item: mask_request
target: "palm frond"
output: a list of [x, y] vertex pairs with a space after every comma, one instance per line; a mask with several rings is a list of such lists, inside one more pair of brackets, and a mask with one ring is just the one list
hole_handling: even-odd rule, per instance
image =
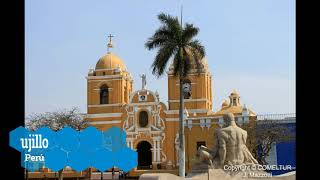
[[[183, 57], [182, 58], [180, 57], [179, 52], [177, 52], [174, 58], [173, 64], [174, 68], [174, 70], [173, 71], [175, 76], [180, 75], [181, 73], [182, 77], [186, 77], [189, 72], [190, 72], [191, 68], [192, 56], [191, 57], [189, 52], [188, 54], [187, 52], [183, 47], [182, 49], [183, 53]], [[182, 65], [182, 69], [181, 67]]]
[[196, 51], [199, 57], [199, 59], [203, 59], [201, 58], [205, 57], [206, 54], [204, 46], [202, 45], [201, 44], [199, 40], [194, 40], [190, 42], [189, 42], [187, 46], [191, 48], [189, 49]]
[[182, 39], [181, 38], [182, 29], [181, 28], [180, 23], [177, 17], [174, 17], [164, 13], [162, 13], [158, 15], [158, 18], [162, 24], [164, 26], [168, 28], [168, 30], [170, 30], [174, 37], [172, 38], [178, 40]]
[[174, 41], [178, 42], [179, 34], [181, 32], [181, 28], [179, 22], [177, 18], [163, 13], [162, 13], [158, 15], [158, 19], [161, 21], [162, 25], [159, 29], [157, 29], [155, 33], [151, 36], [145, 44], [145, 47], [150, 50], [161, 46], [164, 43], [168, 41]]
[[[157, 54], [153, 63], [151, 67], [152, 69], [152, 73], [158, 77], [164, 74], [165, 70], [170, 59], [173, 55], [173, 67], [174, 75], [181, 74], [184, 78], [189, 73], [192, 67], [192, 63], [195, 62], [197, 65], [197, 69], [201, 71], [202, 65], [201, 61], [205, 55], [205, 51], [204, 48], [198, 40], [191, 40], [199, 33], [199, 29], [192, 24], [186, 23], [184, 28], [181, 27], [178, 18], [169, 15], [164, 13], [157, 15], [162, 25], [155, 32], [147, 41], [144, 46], [149, 50], [159, 48]], [[182, 50], [182, 59], [180, 56], [179, 49]]]
[[145, 43], [145, 47], [149, 50], [162, 46], [164, 42], [165, 43], [167, 40], [167, 38], [166, 37], [156, 36], [158, 37], [152, 36], [154, 37], [149, 38], [147, 42]]
[[189, 73], [191, 69], [191, 65], [194, 60], [193, 53], [189, 53], [191, 52], [186, 49], [188, 48], [183, 48], [183, 77], [186, 77], [188, 73]]
[[153, 63], [151, 67], [152, 67], [152, 73], [158, 77], [162, 76], [164, 73], [171, 56], [173, 56], [176, 52], [176, 46], [172, 45], [174, 44], [167, 43], [158, 50], [157, 54]]
[[147, 42], [145, 43], [145, 47], [149, 50], [153, 49], [160, 46], [164, 43], [168, 41], [171, 41], [174, 37], [174, 35], [170, 29], [167, 28], [169, 27], [163, 26], [156, 30], [156, 31], [153, 36], [149, 38]]
[[188, 45], [188, 46], [192, 54], [194, 61], [196, 65], [197, 72], [200, 73], [200, 72], [204, 67], [203, 68], [203, 63], [202, 61], [205, 56], [205, 50], [204, 48], [198, 40], [195, 40], [191, 42]]
[[199, 28], [193, 26], [195, 25], [187, 23], [186, 22], [185, 28], [183, 30], [182, 34], [182, 38], [184, 42], [185, 43], [189, 43], [187, 42], [191, 41], [191, 39], [197, 35], [199, 31]]
[[168, 26], [168, 27], [172, 27], [179, 28], [180, 30], [180, 25], [179, 21], [177, 17], [170, 16], [169, 14], [161, 13], [158, 16], [158, 20], [159, 18], [160, 22]]

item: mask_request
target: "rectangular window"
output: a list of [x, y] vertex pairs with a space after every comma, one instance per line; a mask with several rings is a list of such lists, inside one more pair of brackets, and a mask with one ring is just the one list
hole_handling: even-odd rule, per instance
[[197, 150], [201, 145], [206, 146], [206, 142], [204, 141], [198, 141], [197, 144]]

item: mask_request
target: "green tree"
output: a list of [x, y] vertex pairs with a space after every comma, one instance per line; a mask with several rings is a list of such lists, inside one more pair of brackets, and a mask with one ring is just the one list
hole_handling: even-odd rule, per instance
[[185, 175], [185, 149], [183, 119], [184, 101], [183, 90], [183, 86], [184, 80], [191, 69], [191, 64], [194, 63], [196, 64], [196, 68], [199, 73], [202, 68], [201, 64], [202, 65], [201, 61], [205, 55], [205, 51], [204, 46], [202, 46], [199, 40], [194, 40], [194, 37], [199, 33], [199, 28], [195, 27], [193, 24], [185, 23], [184, 27], [182, 26], [182, 22], [180, 23], [177, 17], [174, 17], [163, 13], [158, 14], [158, 18], [162, 24], [148, 40], [145, 44], [145, 46], [148, 50], [159, 49], [152, 65], [152, 73], [158, 77], [163, 75], [169, 62], [172, 57], [173, 59], [174, 75], [179, 77], [180, 85], [180, 98], [179, 121], [179, 176], [184, 177]]

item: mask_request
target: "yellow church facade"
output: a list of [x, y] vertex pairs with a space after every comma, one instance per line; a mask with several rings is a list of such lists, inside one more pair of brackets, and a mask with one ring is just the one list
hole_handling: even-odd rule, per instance
[[[142, 87], [134, 91], [134, 84], [132, 76], [126, 66], [124, 61], [117, 55], [109, 51], [106, 55], [102, 56], [98, 61], [95, 68], [90, 70], [87, 77], [87, 113], [85, 117], [89, 124], [96, 127], [101, 130], [106, 130], [113, 126], [121, 127], [127, 134], [127, 146], [138, 152], [138, 167], [134, 169], [131, 173], [140, 174], [144, 172], [155, 171], [166, 171], [176, 173], [179, 165], [178, 160], [179, 106], [179, 78], [173, 75], [173, 66], [171, 65], [167, 72], [168, 100], [159, 99], [159, 93], [146, 88], [146, 76], [142, 73]], [[191, 171], [197, 149], [201, 144], [209, 147], [213, 146], [214, 132], [217, 128], [221, 128], [223, 125], [222, 115], [226, 112], [233, 112], [239, 125], [255, 121], [256, 115], [252, 110], [240, 103], [240, 96], [236, 91], [230, 92], [229, 101], [224, 101], [219, 111], [213, 113], [212, 75], [209, 69], [207, 59], [202, 59], [202, 68], [200, 72], [195, 71], [195, 65], [184, 82], [185, 99], [184, 124], [185, 128], [186, 172]], [[169, 102], [164, 104], [163, 101]]]

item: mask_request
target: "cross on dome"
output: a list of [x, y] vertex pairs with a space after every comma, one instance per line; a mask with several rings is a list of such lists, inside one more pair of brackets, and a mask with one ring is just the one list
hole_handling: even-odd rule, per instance
[[109, 53], [110, 48], [113, 48], [112, 39], [114, 36], [111, 34], [110, 33], [108, 37], [109, 39], [109, 43], [107, 44], [108, 50]]

